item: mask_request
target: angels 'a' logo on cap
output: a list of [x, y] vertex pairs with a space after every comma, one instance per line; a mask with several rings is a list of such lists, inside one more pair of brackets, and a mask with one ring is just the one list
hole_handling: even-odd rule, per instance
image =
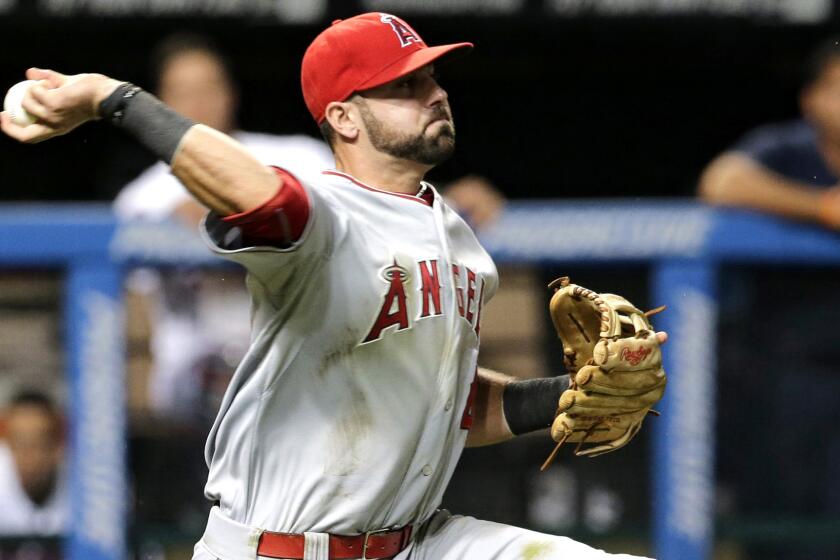
[[405, 22], [393, 15], [382, 13], [380, 19], [382, 22], [390, 25], [401, 42], [401, 47], [405, 47], [413, 43], [422, 43], [422, 41], [415, 31], [408, 26]]

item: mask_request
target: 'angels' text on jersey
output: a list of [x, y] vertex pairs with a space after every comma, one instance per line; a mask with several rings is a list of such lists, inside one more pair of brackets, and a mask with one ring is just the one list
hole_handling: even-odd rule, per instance
[[[396, 326], [395, 332], [410, 328], [411, 322], [405, 288], [410, 274], [394, 260], [393, 264], [382, 270], [382, 277], [389, 285], [383, 297], [381, 307], [371, 329], [362, 342], [363, 344], [380, 339], [387, 328]], [[452, 280], [456, 295], [459, 315], [466, 320], [478, 335], [480, 328], [480, 317], [485, 281], [468, 267], [453, 263], [451, 267]], [[441, 282], [438, 259], [417, 261], [415, 277], [420, 277], [419, 293], [421, 302], [415, 315], [414, 321], [424, 318], [443, 314], [441, 303]]]

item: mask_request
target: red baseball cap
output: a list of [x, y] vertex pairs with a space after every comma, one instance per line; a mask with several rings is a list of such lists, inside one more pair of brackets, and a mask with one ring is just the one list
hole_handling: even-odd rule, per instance
[[362, 14], [345, 20], [337, 20], [314, 39], [303, 56], [301, 80], [304, 99], [311, 114], [319, 124], [324, 120], [326, 107], [330, 102], [347, 100], [354, 92], [377, 87], [416, 70], [457, 49], [471, 48], [473, 43], [460, 43], [429, 47], [405, 21], [393, 15], [375, 12]]

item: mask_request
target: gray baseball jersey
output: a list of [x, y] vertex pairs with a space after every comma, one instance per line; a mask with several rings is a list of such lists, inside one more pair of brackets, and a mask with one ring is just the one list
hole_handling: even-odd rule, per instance
[[299, 533], [306, 531], [351, 534], [426, 520], [436, 510], [464, 446], [471, 420], [470, 401], [475, 385], [481, 310], [497, 289], [497, 269], [464, 221], [434, 192], [434, 204], [418, 197], [381, 191], [333, 170], [309, 177], [298, 176], [311, 201], [311, 214], [301, 239], [290, 249], [242, 246], [238, 231], [212, 215], [205, 221], [204, 234], [215, 251], [246, 266], [252, 301], [252, 344], [231, 382], [207, 442], [206, 457], [210, 470], [206, 493], [231, 520], [272, 531]]
[[231, 382], [207, 443], [206, 454], [210, 472], [205, 494], [220, 505], [213, 508], [204, 537], [196, 544], [194, 560], [255, 560], [259, 530], [307, 534], [304, 559], [328, 560], [325, 533], [352, 534], [415, 523], [414, 538], [394, 560], [501, 560], [538, 559], [618, 560], [636, 557], [608, 554], [569, 539], [448, 513], [437, 508], [462, 451], [471, 425], [482, 306], [495, 294], [498, 278], [495, 266], [464, 221], [433, 191], [434, 203], [418, 197], [381, 191], [334, 170], [299, 178], [311, 200], [311, 216], [300, 240], [290, 249], [244, 246], [239, 231], [212, 215], [205, 221], [205, 236], [215, 251], [246, 266], [252, 301], [252, 345]]

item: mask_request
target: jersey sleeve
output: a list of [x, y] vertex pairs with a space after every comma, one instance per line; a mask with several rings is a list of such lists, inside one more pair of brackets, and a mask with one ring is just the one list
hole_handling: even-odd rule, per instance
[[229, 220], [211, 211], [202, 223], [201, 228], [202, 236], [213, 252], [224, 258], [241, 264], [253, 275], [264, 283], [271, 281], [301, 267], [311, 266], [316, 262], [328, 257], [332, 247], [333, 232], [336, 225], [336, 214], [327, 198], [307, 180], [297, 180], [308, 200], [308, 218], [298, 238], [289, 244], [284, 246], [271, 242], [266, 243], [245, 234], [235, 221]]
[[309, 218], [310, 207], [309, 198], [299, 180], [286, 170], [272, 166], [282, 185], [274, 196], [260, 206], [244, 212], [223, 217], [223, 221], [241, 230], [244, 243], [250, 245], [268, 245], [286, 248], [294, 244], [301, 237]]

